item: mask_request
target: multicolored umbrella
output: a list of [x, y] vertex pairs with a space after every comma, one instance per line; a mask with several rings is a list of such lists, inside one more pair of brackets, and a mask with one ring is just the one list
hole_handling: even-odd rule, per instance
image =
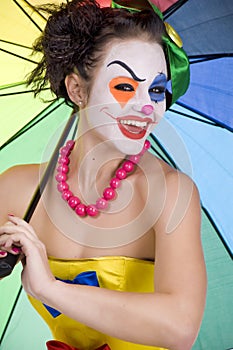
[[[175, 28], [182, 38], [184, 48], [188, 55], [191, 65], [191, 82], [189, 90], [178, 102], [169, 109], [164, 119], [151, 136], [154, 148], [154, 152], [192, 177], [197, 184], [200, 191], [203, 209], [203, 225], [202, 230], [204, 250], [206, 259], [209, 284], [206, 309], [199, 336], [193, 348], [195, 350], [226, 350], [233, 346], [233, 335], [232, 330], [233, 316], [231, 311], [233, 306], [233, 268], [231, 259], [233, 254], [233, 232], [231, 222], [233, 207], [232, 203], [233, 193], [233, 162], [231, 161], [233, 145], [233, 82], [232, 78], [233, 68], [233, 0], [177, 0], [152, 0], [163, 12], [165, 20]], [[0, 9], [0, 106], [1, 110], [0, 123], [0, 168], [3, 170], [15, 164], [39, 162], [48, 158], [44, 154], [45, 147], [54, 135], [50, 148], [52, 150], [65, 123], [72, 111], [63, 101], [48, 102], [52, 97], [49, 90], [45, 89], [43, 97], [47, 102], [33, 98], [33, 92], [26, 88], [24, 83], [26, 74], [33, 69], [37, 57], [31, 57], [31, 47], [34, 40], [40, 33], [45, 23], [44, 15], [34, 10], [32, 6], [41, 4], [41, 0], [1, 0]], [[51, 338], [50, 332], [31, 308], [28, 303], [24, 293], [20, 289], [19, 265], [12, 275], [0, 282], [0, 321], [1, 349], [41, 349], [44, 341]], [[101, 6], [109, 6], [109, 0], [101, 1]], [[117, 1], [126, 4], [134, 1], [121, 0]], [[141, 5], [144, 1], [134, 0]]]

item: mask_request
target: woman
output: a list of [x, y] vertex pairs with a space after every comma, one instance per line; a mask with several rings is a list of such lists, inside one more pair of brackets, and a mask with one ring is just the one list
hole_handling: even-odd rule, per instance
[[58, 169], [51, 177], [29, 225], [21, 219], [38, 181], [40, 170], [40, 165], [21, 165], [8, 170], [1, 177], [1, 216], [0, 241], [1, 257], [5, 257], [8, 253], [21, 254], [23, 263], [22, 282], [32, 304], [49, 325], [57, 342], [48, 342], [48, 349], [63, 348], [95, 349], [106, 343], [112, 349], [159, 349], [190, 350], [199, 330], [205, 302], [206, 276], [200, 237], [200, 208], [198, 191], [191, 180], [148, 152], [149, 144], [146, 138], [162, 117], [166, 108], [167, 82], [171, 76], [172, 86], [172, 103], [186, 91], [188, 78], [187, 59], [182, 49], [170, 40], [159, 12], [155, 7], [141, 11], [113, 8], [100, 8], [94, 0], [74, 1], [52, 10], [44, 33], [34, 49], [43, 52], [44, 57], [28, 81], [35, 83], [38, 93], [48, 80], [56, 97], [62, 97], [79, 109], [79, 122], [76, 142], [68, 141], [60, 151]]

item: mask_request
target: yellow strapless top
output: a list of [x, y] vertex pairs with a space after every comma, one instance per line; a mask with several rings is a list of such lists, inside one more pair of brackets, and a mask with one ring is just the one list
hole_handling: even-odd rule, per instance
[[[100, 287], [113, 290], [132, 292], [154, 292], [154, 262], [127, 257], [117, 256], [110, 257], [104, 257], [70, 260], [64, 259], [60, 259], [49, 257], [49, 263], [53, 274], [58, 278], [66, 280], [73, 280], [79, 273], [90, 271], [96, 271], [97, 276]], [[82, 350], [93, 350], [106, 343], [110, 346], [111, 350], [165, 350], [163, 348], [140, 345], [127, 342], [108, 336], [86, 326], [62, 314], [54, 318], [41, 302], [29, 296], [29, 299], [32, 305], [45, 321], [48, 325], [55, 339], [63, 342]]]

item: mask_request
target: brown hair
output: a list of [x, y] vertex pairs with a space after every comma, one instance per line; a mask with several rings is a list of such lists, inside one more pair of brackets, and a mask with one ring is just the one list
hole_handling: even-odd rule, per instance
[[107, 44], [111, 43], [114, 39], [127, 40], [125, 39], [136, 38], [159, 43], [162, 47], [162, 36], [166, 33], [164, 24], [157, 14], [152, 11], [148, 10], [133, 13], [123, 9], [101, 8], [95, 0], [74, 0], [59, 6], [43, 6], [42, 9], [50, 14], [44, 32], [34, 45], [34, 52], [39, 52], [43, 54], [41, 61], [37, 65], [28, 78], [28, 84], [33, 84], [36, 96], [45, 86], [49, 81], [51, 89], [58, 98], [61, 97], [65, 98], [66, 102], [70, 102], [65, 85], [65, 77], [74, 71], [75, 66], [81, 77], [90, 85], [94, 69], [101, 61], [104, 55], [104, 50]]

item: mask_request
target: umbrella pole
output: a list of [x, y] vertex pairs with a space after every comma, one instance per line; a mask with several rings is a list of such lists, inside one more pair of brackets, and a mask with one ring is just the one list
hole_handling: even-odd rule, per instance
[[[75, 113], [72, 113], [62, 133], [53, 153], [40, 181], [36, 189], [29, 205], [23, 218], [27, 222], [29, 222], [34, 212], [44, 190], [50, 176], [54, 170], [57, 163], [57, 160], [59, 155], [59, 151], [61, 147], [64, 143], [77, 117]], [[0, 278], [6, 277], [6, 276], [10, 275], [12, 271], [18, 260], [19, 256], [8, 253], [6, 257], [0, 259]]]

